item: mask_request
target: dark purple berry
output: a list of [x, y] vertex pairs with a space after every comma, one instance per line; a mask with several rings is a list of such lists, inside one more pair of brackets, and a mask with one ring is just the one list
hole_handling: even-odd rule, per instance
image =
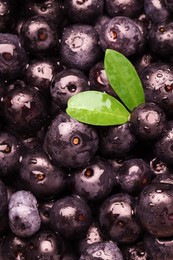
[[150, 168], [148, 164], [142, 159], [130, 159], [126, 161], [125, 161], [121, 167], [119, 169], [118, 181], [124, 191], [130, 194], [138, 194], [143, 188], [149, 184], [152, 178], [152, 173]]
[[128, 17], [122, 16], [118, 16], [114, 17], [104, 24], [102, 30], [102, 34], [100, 34], [100, 43], [103, 50], [105, 51], [107, 48], [115, 50], [119, 52], [120, 52], [126, 56], [130, 56], [136, 53], [137, 52], [142, 39], [142, 35], [140, 30], [138, 26], [135, 21]]
[[67, 103], [69, 98], [74, 95], [80, 92], [89, 90], [89, 83], [87, 78], [83, 72], [77, 69], [65, 69], [55, 74], [53, 78], [50, 86], [50, 90], [51, 96], [54, 101], [57, 105], [63, 109], [67, 107]]
[[72, 175], [73, 184], [74, 188], [74, 192], [78, 194], [79, 196], [83, 197], [87, 200], [92, 200], [92, 201], [96, 200], [99, 201], [106, 197], [111, 191], [114, 185], [115, 185], [114, 180], [113, 170], [111, 166], [104, 158], [98, 157], [95, 156], [93, 160], [92, 160], [88, 163], [86, 167], [79, 170], [73, 172]]
[[50, 217], [52, 228], [58, 232], [63, 238], [69, 239], [73, 239], [80, 238], [85, 236], [88, 230], [92, 220], [91, 211], [85, 200], [77, 196], [66, 196], [54, 202], [53, 206], [50, 211]]
[[139, 236], [141, 232], [141, 228], [136, 219], [136, 215], [134, 211], [135, 207], [135, 202], [133, 198], [127, 194], [123, 193], [120, 193], [113, 195], [102, 202], [99, 212], [99, 221], [101, 229], [102, 232], [111, 239], [117, 242], [117, 243], [126, 244], [130, 244], [138, 239]]
[[80, 24], [84, 23], [91, 24], [101, 15], [102, 15], [104, 6], [104, 1], [102, 0], [89, 0], [91, 1], [85, 0], [64, 0], [64, 4], [65, 12], [66, 12], [69, 19], [70, 20], [74, 23], [80, 23]]
[[135, 134], [139, 137], [143, 139], [145, 139], [152, 140], [157, 138], [160, 137], [166, 124], [166, 116], [162, 109], [154, 103], [144, 103], [135, 108], [132, 112], [130, 118], [130, 122], [134, 131]]
[[152, 183], [154, 184], [150, 184], [143, 189], [140, 194], [138, 198], [138, 201], [136, 209], [140, 222], [144, 229], [148, 231], [151, 234], [157, 237], [166, 237], [173, 236], [173, 201], [173, 193], [172, 184], [162, 183]]
[[66, 114], [64, 112], [60, 112], [52, 122], [47, 132], [44, 142], [44, 149], [50, 158], [55, 164], [59, 166], [63, 166], [69, 168], [75, 168], [82, 167], [86, 166], [88, 162], [92, 159], [96, 152], [98, 148], [98, 136], [96, 131], [94, 127], [79, 122], [71, 118]]
[[70, 68], [74, 68], [85, 71], [90, 70], [93, 65], [100, 59], [101, 55], [101, 50], [98, 44], [99, 40], [99, 38], [97, 32], [94, 28], [93, 26], [87, 25], [73, 24], [75, 25], [70, 25], [64, 28], [61, 40], [60, 49], [60, 55], [63, 63], [66, 67]]

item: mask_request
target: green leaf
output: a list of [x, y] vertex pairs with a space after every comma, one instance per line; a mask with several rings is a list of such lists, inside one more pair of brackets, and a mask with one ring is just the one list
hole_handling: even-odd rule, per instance
[[126, 109], [120, 102], [110, 95], [103, 92], [95, 91], [85, 91], [77, 94], [71, 97], [68, 101], [68, 106], [66, 110], [67, 114], [79, 121], [85, 123], [95, 125], [105, 126], [112, 125], [118, 125], [127, 122], [130, 114], [129, 113]]
[[122, 54], [116, 51], [109, 49], [107, 49], [105, 54], [104, 65], [107, 77], [109, 81], [111, 86], [114, 90], [123, 103], [125, 104], [127, 108], [131, 111], [136, 107], [145, 102], [144, 92], [141, 81], [134, 67], [128, 59]]

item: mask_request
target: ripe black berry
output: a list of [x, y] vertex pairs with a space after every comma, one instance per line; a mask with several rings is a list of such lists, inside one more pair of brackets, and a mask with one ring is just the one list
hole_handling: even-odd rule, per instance
[[63, 166], [69, 168], [73, 168], [84, 167], [92, 158], [95, 154], [98, 148], [98, 136], [96, 131], [93, 127], [79, 122], [71, 118], [65, 113], [61, 112], [52, 122], [47, 132], [44, 142], [44, 149], [48, 155], [55, 164], [59, 166]]
[[65, 197], [60, 199], [54, 202], [53, 206], [50, 211], [50, 217], [52, 228], [58, 232], [63, 238], [70, 239], [74, 239], [84, 237], [91, 223], [92, 219], [91, 212], [89, 207], [85, 201], [81, 198], [77, 196], [67, 196]]
[[106, 23], [103, 26], [102, 33], [100, 36], [100, 43], [104, 51], [108, 48], [115, 50], [120, 52], [126, 56], [130, 56], [134, 54], [138, 51], [139, 46], [141, 42], [142, 36], [141, 32], [137, 24], [131, 18], [123, 16], [116, 16], [111, 19]]
[[100, 200], [107, 196], [111, 191], [115, 183], [114, 184], [114, 179], [113, 170], [111, 166], [104, 158], [98, 157], [94, 157], [94, 159], [90, 161], [86, 167], [79, 170], [73, 172], [72, 174], [74, 190], [79, 196], [83, 197], [87, 200]]
[[59, 107], [63, 109], [67, 107], [67, 102], [70, 97], [80, 92], [89, 90], [89, 83], [87, 78], [83, 72], [77, 69], [65, 69], [67, 70], [62, 70], [62, 71], [55, 74], [51, 83], [50, 88], [51, 97], [58, 106]]
[[139, 137], [143, 139], [155, 139], [159, 137], [161, 135], [166, 124], [166, 118], [165, 114], [159, 106], [158, 106], [154, 103], [146, 103], [140, 105], [132, 111], [130, 118], [130, 122], [134, 131], [135, 134]]
[[60, 53], [62, 61], [67, 68], [74, 68], [85, 71], [91, 69], [91, 68], [99, 59], [101, 54], [101, 50], [98, 44], [99, 38], [96, 30], [92, 26], [88, 25], [81, 25], [76, 24], [65, 27], [62, 35], [60, 47]]
[[160, 183], [152, 183], [154, 184], [150, 184], [143, 189], [140, 194], [138, 198], [138, 203], [136, 208], [137, 212], [137, 214], [142, 225], [149, 233], [157, 237], [166, 237], [173, 236], [173, 224], [172, 226], [173, 220], [173, 205], [172, 207], [173, 195], [172, 184]]
[[140, 225], [138, 225], [134, 211], [135, 207], [135, 204], [134, 199], [127, 194], [119, 193], [109, 197], [101, 204], [99, 212], [99, 221], [102, 232], [111, 239], [118, 242], [119, 243], [126, 244], [130, 244], [135, 241], [136, 241], [140, 234], [141, 230]]

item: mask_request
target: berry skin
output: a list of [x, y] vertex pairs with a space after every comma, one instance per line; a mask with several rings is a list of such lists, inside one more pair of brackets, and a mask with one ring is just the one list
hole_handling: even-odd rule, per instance
[[131, 127], [129, 123], [127, 123], [117, 126], [112, 126], [100, 128], [99, 132], [98, 130], [99, 136], [99, 149], [101, 153], [104, 157], [113, 158], [119, 156], [123, 156], [129, 152], [134, 146], [136, 142], [136, 137], [132, 131]]
[[98, 148], [98, 136], [96, 131], [94, 127], [79, 122], [71, 118], [66, 114], [64, 112], [60, 112], [53, 120], [46, 134], [44, 141], [44, 145], [43, 147], [46, 152], [50, 158], [57, 166], [61, 166], [69, 168], [85, 167], [95, 154]]
[[162, 58], [168, 57], [171, 55], [173, 55], [173, 22], [171, 21], [166, 21], [164, 22], [156, 23], [152, 24], [148, 34], [149, 40], [149, 45], [151, 50]]
[[91, 88], [98, 91], [102, 91], [107, 93], [113, 96], [116, 96], [115, 92], [113, 90], [110, 85], [107, 77], [106, 74], [104, 67], [104, 63], [102, 61], [97, 63], [91, 69], [89, 73], [89, 78], [91, 86]]
[[[1, 245], [1, 255], [2, 259], [22, 259], [20, 260], [26, 259], [26, 242], [27, 244], [26, 238], [22, 238], [17, 236], [11, 232], [10, 231], [3, 239]], [[9, 249], [10, 247], [10, 251]]]
[[160, 137], [165, 127], [166, 123], [166, 116], [162, 109], [154, 103], [144, 103], [135, 108], [132, 112], [130, 118], [130, 122], [131, 124], [135, 134], [139, 137], [143, 139], [150, 140], [156, 139], [156, 138]]
[[122, 0], [105, 0], [105, 8], [107, 13], [112, 17], [118, 16], [122, 16], [131, 17], [129, 18], [135, 17], [141, 12], [142, 8], [142, 1], [140, 0], [130, 0], [126, 1]]
[[42, 16], [38, 15], [26, 19], [22, 25], [20, 32], [20, 37], [22, 46], [26, 49], [28, 53], [38, 56], [38, 55], [42, 55], [45, 53], [54, 53], [58, 46], [58, 33], [54, 24], [52, 21], [47, 19]]
[[119, 52], [120, 52], [126, 56], [130, 56], [136, 53], [137, 52], [142, 39], [142, 35], [140, 30], [138, 26], [135, 22], [135, 21], [130, 18], [121, 16], [116, 16], [118, 17], [114, 17], [104, 24], [102, 30], [102, 34], [100, 34], [100, 43], [103, 50], [105, 51], [107, 48], [115, 50]]
[[62, 259], [63, 255], [63, 242], [61, 238], [60, 238], [58, 234], [54, 234], [52, 231], [48, 230], [40, 230], [40, 231], [29, 239], [26, 246], [26, 259]]
[[55, 73], [63, 69], [60, 63], [58, 65], [58, 60], [56, 60], [49, 58], [41, 58], [39, 59], [35, 59], [30, 62], [27, 67], [25, 73], [26, 81], [28, 85], [33, 86], [36, 88], [38, 88], [40, 92], [41, 92], [47, 96], [49, 94], [50, 96], [50, 84]]
[[173, 108], [173, 67], [169, 64], [167, 63], [155, 62], [149, 65], [145, 68], [141, 74], [141, 79], [144, 89], [145, 94], [146, 102], [153, 102], [160, 106], [164, 111], [165, 111], [166, 115], [172, 115], [173, 113], [172, 106]]
[[19, 170], [20, 165], [19, 161], [20, 161], [21, 152], [23, 147], [19, 138], [12, 134], [8, 132], [1, 131], [0, 134], [0, 178], [12, 176]]
[[67, 196], [60, 199], [54, 202], [53, 206], [50, 210], [50, 217], [52, 228], [58, 232], [63, 238], [70, 239], [74, 239], [84, 237], [88, 230], [92, 220], [91, 212], [89, 207], [85, 201], [85, 200], [77, 196], [71, 195], [73, 196]]
[[149, 260], [147, 251], [146, 250], [145, 245], [143, 239], [141, 242], [140, 240], [131, 245], [127, 246], [121, 247], [122, 255], [123, 253], [124, 260]]
[[173, 193], [172, 184], [162, 183], [152, 183], [145, 187], [141, 192], [138, 198], [138, 202], [136, 206], [136, 212], [141, 224], [145, 230], [146, 230], [151, 234], [157, 237], [166, 237], [173, 236]]
[[22, 190], [16, 192], [14, 192], [10, 198], [8, 206], [9, 218], [9, 225], [14, 234], [20, 237], [27, 237], [31, 236], [39, 230], [41, 223], [41, 221], [37, 207], [37, 202], [34, 196], [31, 192]]
[[17, 35], [13, 34], [0, 33], [0, 75], [1, 79], [9, 80], [10, 79], [15, 79], [15, 78], [20, 76], [25, 69], [27, 64], [27, 58], [26, 53], [23, 47], [21, 47], [20, 39]]
[[54, 101], [59, 107], [63, 109], [67, 107], [67, 103], [69, 98], [74, 95], [80, 92], [89, 90], [89, 83], [87, 78], [83, 72], [79, 70], [75, 69], [65, 69], [55, 74], [53, 78], [50, 86], [50, 90], [51, 96]]
[[103, 242], [104, 240], [104, 238], [99, 228], [97, 223], [92, 223], [89, 228], [87, 233], [85, 237], [77, 241], [76, 246], [77, 244], [77, 251], [79, 252], [80, 256], [85, 249], [86, 251], [86, 248], [92, 244], [100, 242]]
[[146, 250], [148, 254], [149, 259], [155, 259], [162, 260], [160, 259], [172, 260], [173, 258], [173, 242], [172, 237], [164, 238], [158, 238], [154, 236], [147, 233], [144, 237], [144, 243]]
[[32, 0], [27, 0], [24, 4], [25, 13], [27, 17], [32, 17], [36, 15], [39, 15], [44, 17], [52, 21], [56, 26], [60, 26], [63, 21], [63, 15], [61, 3], [60, 1], [52, 0], [47, 1], [47, 0], [38, 1]]
[[121, 186], [123, 190], [130, 194], [139, 194], [139, 193], [145, 186], [149, 184], [152, 178], [152, 173], [148, 164], [142, 159], [130, 159], [126, 161], [123, 164], [119, 169], [118, 182]]
[[53, 198], [64, 190], [66, 186], [66, 176], [64, 170], [54, 165], [49, 159], [45, 152], [41, 149], [34, 150], [28, 151], [22, 156], [22, 158], [20, 162], [20, 166], [19, 175], [21, 188], [24, 189], [31, 191], [36, 197], [37, 198], [44, 200], [48, 200]]
[[172, 165], [173, 163], [173, 122], [171, 119], [165, 128], [163, 134], [156, 143], [155, 146], [155, 150], [154, 150], [157, 157], [162, 161], [170, 165]]
[[98, 44], [99, 38], [97, 32], [94, 28], [94, 27], [89, 25], [85, 25], [73, 24], [75, 25], [70, 25], [64, 28], [61, 40], [60, 49], [60, 56], [62, 61], [67, 68], [75, 68], [83, 71], [87, 71], [91, 69], [91, 68], [100, 58], [102, 53], [100, 48]]
[[127, 194], [123, 193], [119, 193], [114, 195], [113, 195], [102, 202], [102, 203], [99, 210], [99, 221], [101, 230], [106, 236], [120, 244], [130, 244], [138, 239], [139, 236], [141, 231], [141, 227], [137, 224], [136, 217], [134, 213], [135, 206], [135, 202], [133, 198]]
[[111, 191], [115, 183], [114, 182], [113, 168], [111, 166], [104, 158], [98, 157], [95, 156], [94, 159], [89, 162], [86, 167], [76, 171], [73, 171], [72, 175], [74, 190], [75, 194], [76, 193], [80, 196], [85, 198], [87, 200], [95, 201], [101, 200], [107, 196]]
[[8, 127], [9, 127], [18, 133], [19, 133], [23, 135], [30, 135], [34, 133], [32, 132], [38, 131], [42, 127], [45, 122], [48, 115], [47, 114], [47, 110], [45, 101], [38, 91], [33, 88], [23, 87], [19, 86], [15, 88], [8, 91], [5, 95], [3, 101], [3, 108], [5, 120]]
[[115, 242], [111, 241], [107, 241], [103, 242], [100, 242], [89, 245], [88, 248], [86, 248], [79, 259], [80, 260], [84, 260], [88, 259], [97, 260], [97, 259], [102, 260], [108, 260], [106, 259], [113, 260], [123, 260], [123, 257], [119, 248]]
[[145, 12], [149, 19], [151, 19], [153, 23], [157, 23], [165, 21], [169, 19], [170, 17], [169, 9], [168, 8], [167, 9], [165, 4], [166, 0], [157, 0], [159, 1], [151, 0], [144, 0], [144, 8]]
[[64, 7], [68, 17], [73, 23], [80, 23], [80, 24], [84, 23], [91, 24], [103, 13], [104, 1], [102, 0], [92, 0], [88, 1], [84, 0], [64, 0]]

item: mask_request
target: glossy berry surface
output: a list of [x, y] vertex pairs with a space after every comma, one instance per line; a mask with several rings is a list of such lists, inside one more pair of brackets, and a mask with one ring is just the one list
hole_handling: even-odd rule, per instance
[[67, 103], [70, 97], [80, 92], [89, 90], [89, 83], [87, 78], [85, 74], [81, 71], [77, 69], [67, 69], [59, 72], [55, 74], [53, 78], [50, 86], [50, 90], [51, 96], [54, 101], [57, 105], [58, 106], [63, 109], [67, 107]]
[[132, 111], [130, 119], [130, 122], [134, 131], [137, 136], [143, 139], [155, 139], [159, 137], [161, 135], [166, 124], [166, 116], [165, 114], [160, 107], [153, 103], [146, 103], [139, 106]]
[[73, 170], [72, 177], [72, 181], [74, 186], [74, 190], [78, 195], [83, 197], [87, 200], [100, 200], [107, 196], [111, 191], [114, 185], [114, 179], [113, 170], [110, 164], [104, 159], [100, 157], [96, 157], [88, 163], [87, 167], [80, 170], [74, 171]]
[[20, 36], [22, 45], [27, 51], [28, 52], [35, 55], [40, 55], [44, 52], [50, 52], [55, 51], [58, 45], [58, 35], [56, 29], [56, 28], [52, 22], [52, 21], [48, 20], [40, 15], [36, 15], [29, 18], [23, 23], [20, 32]]
[[38, 233], [31, 238], [29, 240], [26, 246], [26, 258], [30, 259], [28, 258], [34, 259], [39, 257], [43, 259], [49, 259], [53, 258], [62, 259], [63, 253], [63, 243], [61, 238], [56, 234], [55, 233], [48, 230], [40, 230]]
[[121, 194], [116, 194], [111, 196], [104, 201], [100, 207], [99, 214], [99, 221], [101, 228], [102, 231], [109, 236], [113, 240], [123, 244], [129, 244], [135, 241], [139, 237], [141, 230], [135, 218], [134, 209], [135, 206], [133, 198], [131, 197], [127, 194], [119, 193]]
[[64, 28], [61, 40], [60, 49], [60, 54], [63, 64], [69, 68], [74, 68], [85, 71], [91, 69], [92, 66], [98, 61], [101, 56], [101, 50], [98, 44], [99, 38], [97, 32], [92, 26], [88, 25], [83, 25], [73, 24], [75, 25], [71, 25]]
[[6, 79], [13, 79], [19, 76], [24, 69], [25, 69], [27, 62], [27, 58], [26, 53], [24, 49], [21, 45], [20, 39], [17, 35], [13, 34], [0, 33], [0, 74], [1, 78]]
[[173, 231], [172, 228], [172, 208], [171, 204], [172, 198], [172, 184], [160, 183], [153, 183], [144, 188], [140, 194], [138, 199], [137, 210], [137, 214], [144, 228], [151, 234], [157, 237], [167, 237], [172, 236]]
[[173, 130], [173, 124], [172, 119], [165, 128], [165, 132], [164, 130], [163, 134], [160, 139], [156, 142], [155, 147], [155, 153], [159, 159], [166, 163], [173, 165], [172, 164], [173, 152], [172, 148], [173, 142], [173, 138], [172, 134]]
[[107, 24], [106, 22], [103, 27], [102, 34], [100, 38], [100, 43], [103, 50], [105, 50], [108, 48], [119, 51], [120, 52], [126, 56], [130, 56], [134, 54], [138, 49], [141, 39], [141, 33], [137, 25], [131, 18], [123, 16], [116, 16], [109, 20]]
[[105, 127], [101, 129], [100, 128], [99, 135], [100, 140], [99, 145], [99, 150], [103, 156], [112, 158], [120, 156], [128, 153], [134, 146], [136, 142], [136, 137], [132, 130], [132, 129], [129, 123], [127, 123], [117, 126]]
[[[46, 134], [44, 141], [44, 149], [48, 155], [54, 162], [57, 166], [63, 166], [69, 168], [76, 168], [85, 166], [92, 158], [96, 152], [98, 148], [98, 136], [96, 131], [93, 127], [79, 122], [71, 118], [67, 114], [60, 112], [58, 116], [53, 120]], [[64, 161], [64, 157], [66, 160]]]
[[52, 228], [58, 232], [63, 238], [70, 239], [74, 239], [82, 237], [85, 235], [91, 223], [92, 218], [90, 209], [85, 200], [77, 196], [68, 196], [63, 198], [56, 201], [55, 202], [52, 207], [50, 211], [50, 217]]
[[107, 0], [105, 1], [106, 9], [107, 13], [112, 17], [116, 16], [120, 16], [133, 17], [137, 16], [140, 12], [142, 8], [142, 1], [140, 0], [139, 1], [133, 0], [124, 1], [122, 0], [116, 0], [110, 1], [112, 0]]
[[172, 87], [173, 79], [173, 69], [171, 65], [171, 64], [159, 62], [153, 62], [147, 66], [146, 67], [141, 74], [141, 79], [144, 89], [146, 100], [148, 102], [153, 102], [157, 104], [164, 110], [167, 115], [171, 115], [172, 113], [172, 105], [173, 85]]
[[44, 99], [39, 93], [36, 89], [27, 88], [21, 88], [20, 86], [17, 88], [12, 89], [7, 93], [9, 94], [5, 95], [3, 101], [3, 105], [4, 115], [7, 126], [9, 126], [18, 133], [29, 134], [33, 133], [33, 131], [37, 131], [38, 130], [42, 127], [45, 122], [47, 115], [47, 111]]
[[65, 0], [64, 3], [64, 7], [68, 17], [72, 22], [77, 23], [92, 23], [103, 13], [104, 1], [102, 0], [93, 0], [89, 1], [83, 0]]
[[60, 168], [56, 166], [50, 161], [48, 157], [43, 150], [44, 149], [40, 149], [28, 152], [27, 152], [23, 155], [20, 161], [20, 170], [19, 172], [20, 184], [23, 189], [29, 190], [37, 197], [42, 199], [43, 200], [47, 200], [53, 198], [64, 190], [66, 185], [66, 175], [64, 171]]
[[149, 184], [152, 178], [152, 174], [151, 170], [149, 166], [144, 160], [140, 159], [129, 159], [128, 161], [127, 159], [119, 169], [118, 174], [118, 181], [123, 189], [125, 191], [130, 194], [137, 194], [146, 186]]

